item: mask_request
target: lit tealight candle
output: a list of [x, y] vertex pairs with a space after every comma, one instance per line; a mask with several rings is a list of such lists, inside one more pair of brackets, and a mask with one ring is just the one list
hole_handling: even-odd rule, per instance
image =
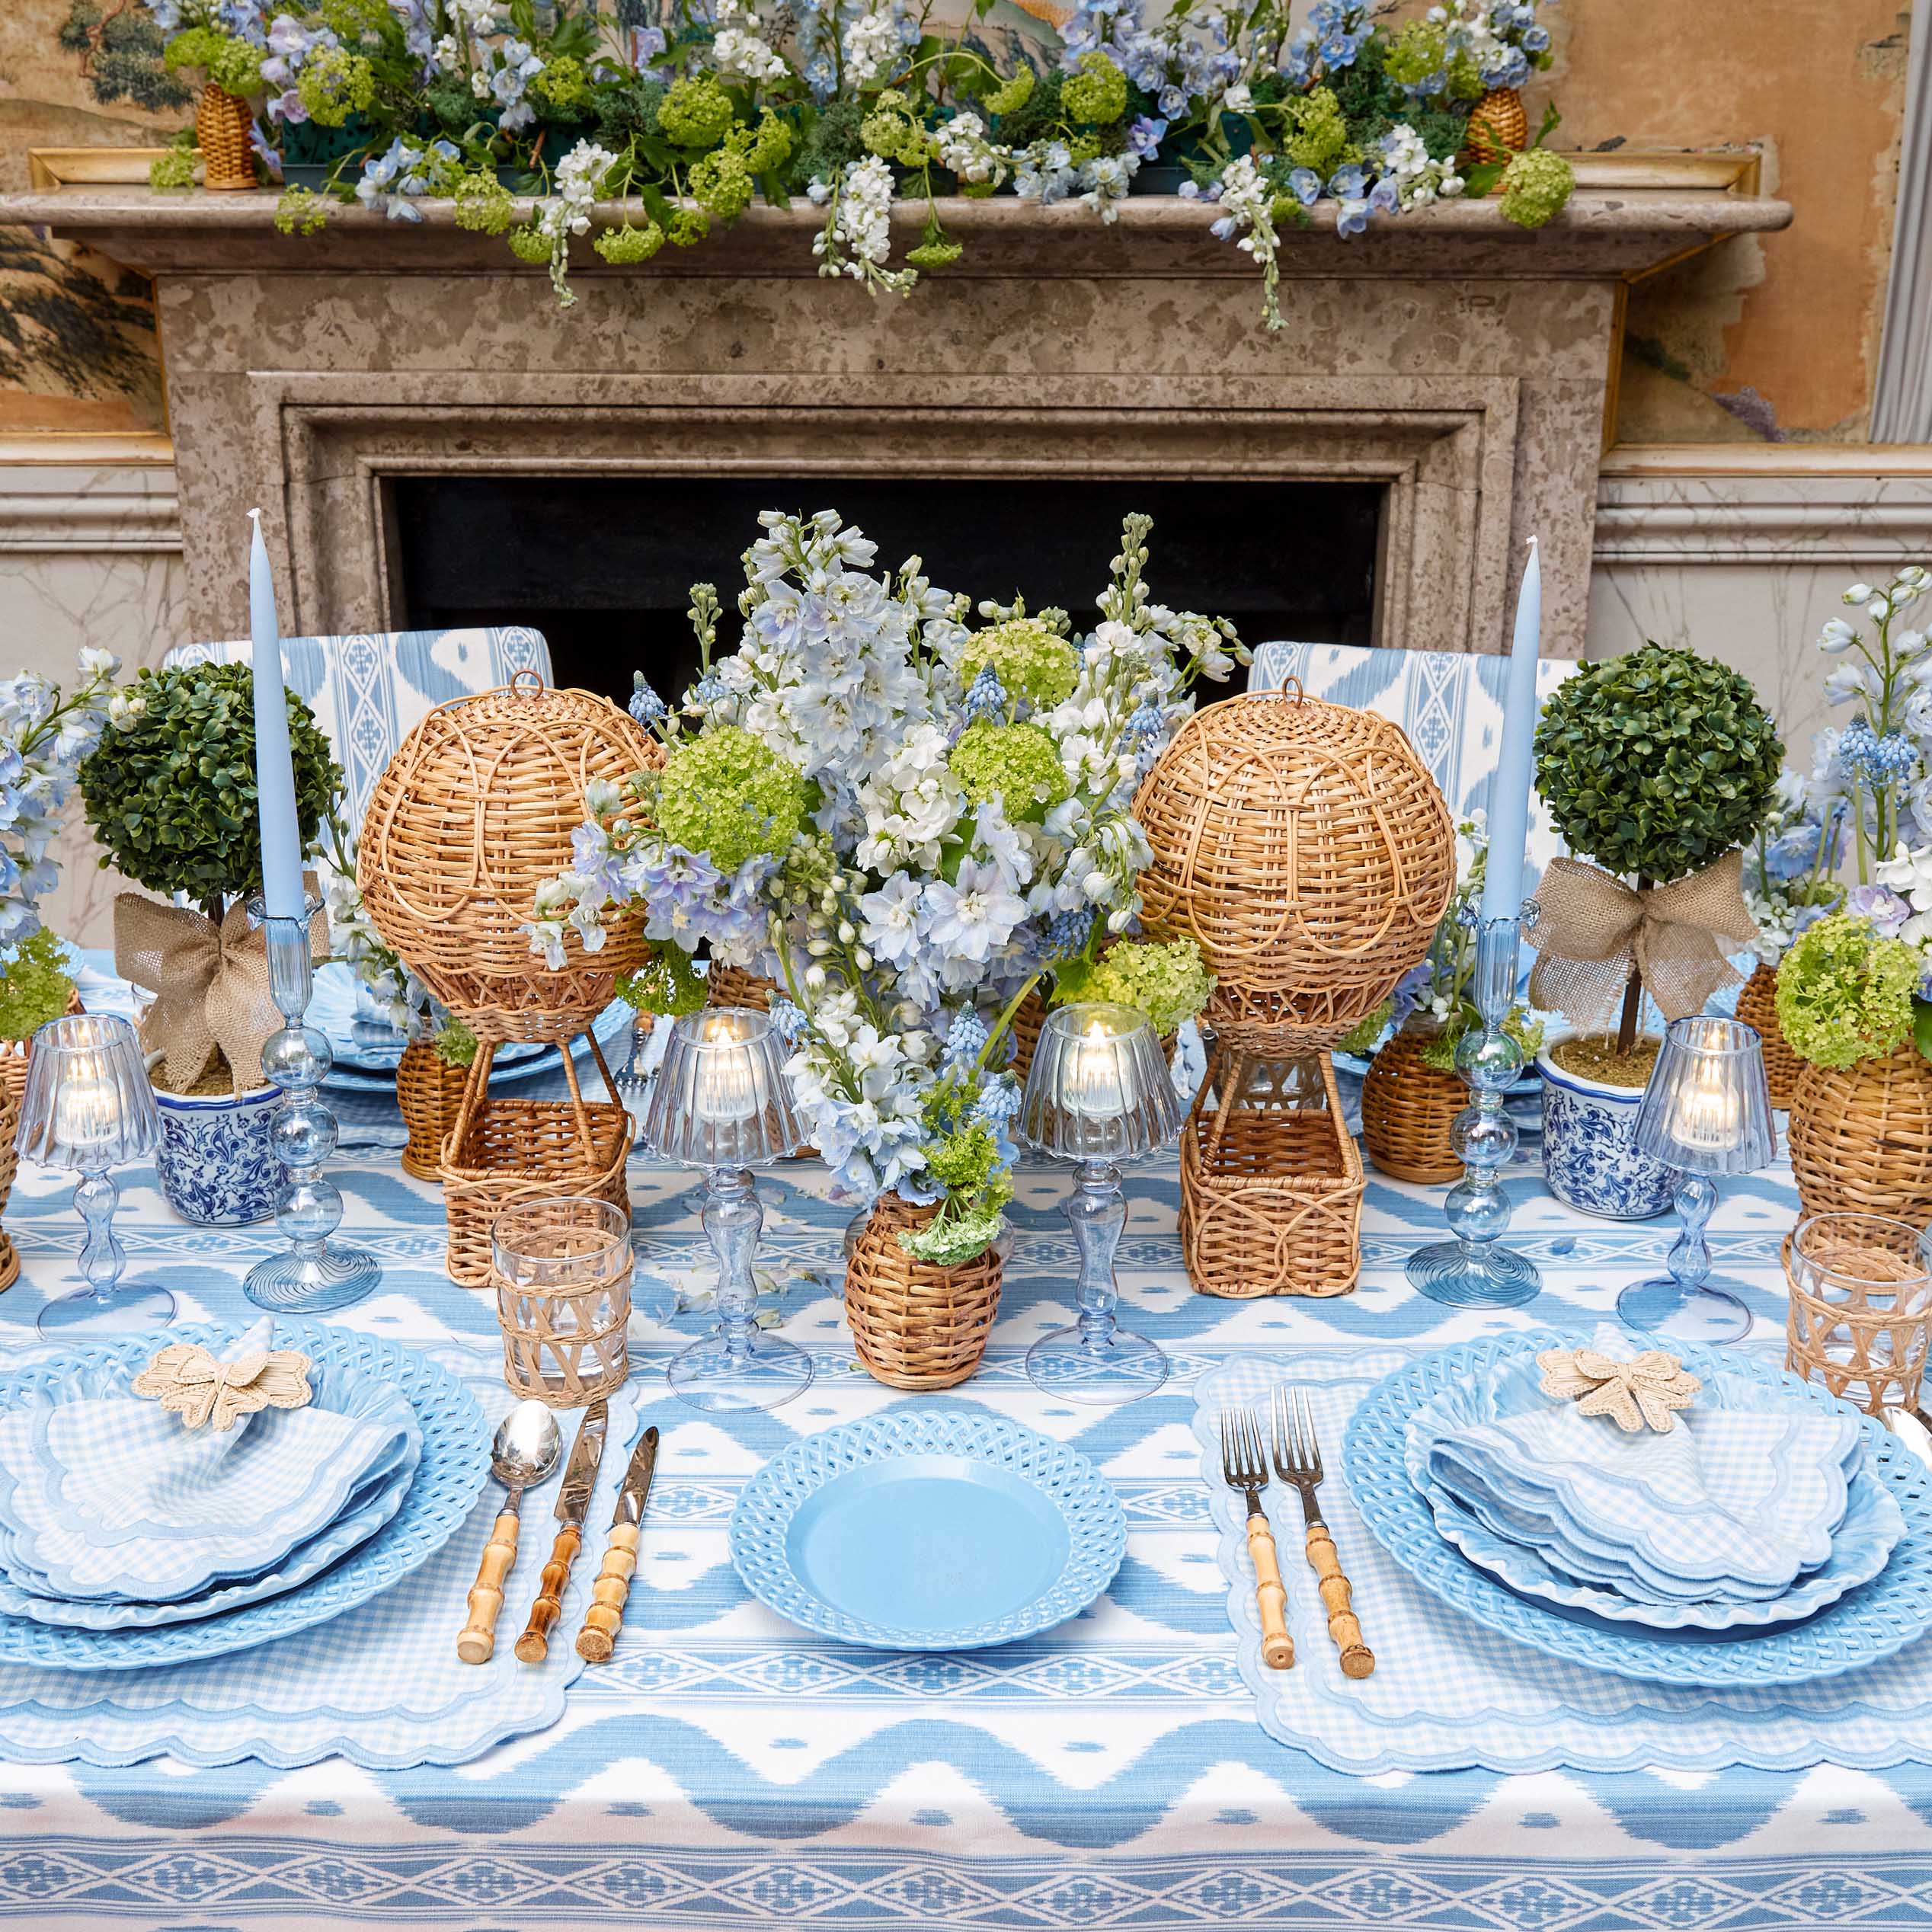
[[702, 1054], [694, 1082], [693, 1105], [699, 1118], [712, 1125], [729, 1125], [753, 1118], [762, 1103], [753, 1056], [734, 1022], [721, 1016], [705, 1025], [702, 1036], [707, 1050]]
[[1716, 1056], [1703, 1059], [1679, 1091], [1675, 1118], [1672, 1123], [1673, 1137], [1687, 1147], [1716, 1153], [1735, 1149], [1742, 1144], [1745, 1130], [1740, 1098]]
[[95, 1055], [85, 1055], [69, 1067], [55, 1093], [53, 1139], [56, 1144], [74, 1153], [110, 1146], [117, 1140], [120, 1127], [121, 1094]]
[[1064, 1091], [1066, 1107], [1074, 1115], [1096, 1121], [1116, 1118], [1126, 1112], [1128, 1104], [1115, 1037], [1096, 1019], [1070, 1057]]

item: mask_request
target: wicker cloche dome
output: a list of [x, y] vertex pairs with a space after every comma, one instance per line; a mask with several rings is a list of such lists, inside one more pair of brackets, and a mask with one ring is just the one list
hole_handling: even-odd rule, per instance
[[432, 711], [410, 732], [376, 786], [366, 817], [358, 852], [357, 878], [366, 907], [379, 932], [436, 997], [485, 1040], [557, 1041], [585, 1030], [613, 997], [616, 977], [641, 964], [646, 949], [637, 916], [612, 920], [603, 948], [587, 955], [575, 932], [566, 932], [567, 966], [554, 972], [529, 948], [536, 888], [571, 867], [571, 833], [586, 817], [585, 791], [593, 778], [614, 781], [662, 760], [662, 749], [635, 721], [601, 696], [581, 690], [546, 689], [533, 672], [520, 672], [510, 686], [453, 701]]
[[1372, 714], [1307, 698], [1291, 690], [1237, 697], [1206, 707], [1185, 723], [1139, 788], [1133, 809], [1155, 852], [1140, 880], [1145, 927], [1154, 937], [1194, 937], [1219, 984], [1203, 1023], [1225, 1038], [1250, 1035], [1291, 1051], [1330, 1045], [1377, 1008], [1403, 974], [1425, 956], [1456, 882], [1453, 820], [1436, 785], [1397, 724]]

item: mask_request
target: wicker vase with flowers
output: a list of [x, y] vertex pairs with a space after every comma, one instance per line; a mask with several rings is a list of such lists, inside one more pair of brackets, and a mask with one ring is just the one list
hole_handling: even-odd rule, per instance
[[257, 186], [254, 155], [250, 136], [254, 119], [246, 101], [211, 81], [203, 88], [196, 102], [196, 142], [204, 161], [204, 189], [213, 192], [252, 190]]
[[417, 1179], [440, 1182], [439, 1162], [443, 1143], [457, 1121], [469, 1067], [446, 1060], [430, 1039], [417, 1039], [405, 1046], [396, 1074], [397, 1101], [410, 1137], [399, 1157], [403, 1169]]
[[1835, 1211], [1874, 1213], [1923, 1226], [1932, 1216], [1932, 1065], [1909, 1037], [1889, 1053], [1838, 1069], [1801, 1062], [1790, 1108], [1788, 1139], [1790, 1160], [1805, 1216]]
[[1773, 1107], [1781, 1110], [1792, 1108], [1802, 1064], [1785, 1038], [1776, 1012], [1777, 969], [1761, 961], [1738, 996], [1735, 1016], [1758, 1031], [1762, 1041], [1763, 1056]]
[[1464, 155], [1478, 165], [1505, 162], [1527, 146], [1529, 136], [1527, 116], [1521, 92], [1515, 88], [1492, 88], [1484, 93], [1470, 110], [1465, 137]]
[[875, 1380], [909, 1391], [952, 1388], [971, 1377], [980, 1361], [997, 1313], [1003, 1262], [997, 1245], [965, 1262], [947, 1267], [921, 1261], [905, 1252], [898, 1233], [925, 1226], [936, 1216], [938, 1207], [915, 1207], [890, 1194], [881, 1198], [852, 1246], [846, 1275], [846, 1307], [859, 1359]]
[[1422, 1056], [1440, 1029], [1412, 1018], [1377, 1051], [1364, 1079], [1361, 1100], [1363, 1146], [1377, 1169], [1393, 1179], [1428, 1185], [1456, 1181], [1463, 1169], [1451, 1141], [1451, 1128], [1470, 1102], [1469, 1092], [1458, 1074], [1428, 1066]]

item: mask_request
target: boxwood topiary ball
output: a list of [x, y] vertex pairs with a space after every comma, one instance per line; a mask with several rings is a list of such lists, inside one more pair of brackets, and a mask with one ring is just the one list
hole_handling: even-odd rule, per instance
[[1777, 728], [1746, 678], [1713, 660], [1655, 644], [1579, 671], [1559, 686], [1544, 705], [1535, 738], [1537, 788], [1569, 849], [1616, 873], [1665, 883], [1703, 868], [1754, 835], [1770, 808], [1784, 752]]

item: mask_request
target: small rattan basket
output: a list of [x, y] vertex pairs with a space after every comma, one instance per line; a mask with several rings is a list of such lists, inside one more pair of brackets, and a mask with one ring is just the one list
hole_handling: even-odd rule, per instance
[[1233, 1299], [1281, 1294], [1327, 1297], [1354, 1287], [1360, 1267], [1359, 1227], [1364, 1182], [1360, 1154], [1345, 1124], [1332, 1065], [1328, 1060], [1261, 1055], [1216, 1041], [1206, 1077], [1181, 1133], [1181, 1237], [1186, 1270], [1197, 1291]]
[[870, 1374], [888, 1386], [912, 1391], [952, 1387], [971, 1377], [980, 1364], [997, 1313], [1003, 1265], [997, 1249], [990, 1248], [974, 1259], [949, 1268], [921, 1262], [906, 1254], [897, 1239], [899, 1231], [919, 1227], [933, 1218], [937, 1208], [913, 1207], [890, 1194], [877, 1203], [847, 1262], [845, 1305], [859, 1359]]
[[1494, 88], [1485, 92], [1471, 109], [1466, 130], [1464, 154], [1476, 164], [1504, 162], [1528, 146], [1529, 135], [1527, 115], [1520, 91], [1510, 88]]
[[1776, 1011], [1777, 974], [1774, 968], [1760, 962], [1738, 996], [1736, 1018], [1759, 1032], [1771, 1102], [1774, 1108], [1788, 1110], [1793, 1105], [1802, 1062], [1784, 1039]]
[[625, 1169], [635, 1131], [630, 1115], [617, 1099], [614, 1083], [593, 1035], [589, 1042], [611, 1099], [607, 1103], [587, 1102], [581, 1092], [568, 1044], [563, 1060], [571, 1097], [564, 1101], [492, 1099], [487, 1092], [494, 1046], [485, 1042], [464, 1087], [457, 1118], [443, 1144], [437, 1172], [445, 1189], [448, 1274], [462, 1286], [483, 1286], [493, 1278], [491, 1230], [501, 1212], [512, 1204], [547, 1196], [592, 1195], [629, 1211]]
[[1428, 1185], [1459, 1179], [1463, 1168], [1451, 1143], [1451, 1128], [1470, 1102], [1469, 1092], [1460, 1076], [1426, 1066], [1421, 1057], [1432, 1035], [1425, 1029], [1405, 1025], [1377, 1051], [1363, 1080], [1361, 1105], [1363, 1146], [1377, 1169], [1393, 1179]]
[[1834, 1210], [1887, 1215], [1921, 1227], [1932, 1217], [1932, 1066], [1909, 1038], [1890, 1054], [1841, 1069], [1825, 1069], [1802, 1061], [1790, 1113], [1788, 1152], [1806, 1216]]
[[253, 190], [257, 185], [254, 154], [249, 137], [254, 120], [247, 101], [210, 82], [197, 98], [195, 115], [196, 140], [204, 163], [203, 187], [214, 192]]
[[443, 1143], [457, 1121], [469, 1068], [447, 1062], [428, 1040], [417, 1040], [405, 1047], [395, 1076], [398, 1102], [410, 1137], [399, 1157], [403, 1169], [417, 1179], [440, 1181], [440, 1163]]
[[712, 1007], [747, 1009], [762, 1012], [769, 1010], [771, 998], [779, 990], [774, 981], [737, 967], [713, 962], [710, 964], [706, 976], [706, 1003]]

